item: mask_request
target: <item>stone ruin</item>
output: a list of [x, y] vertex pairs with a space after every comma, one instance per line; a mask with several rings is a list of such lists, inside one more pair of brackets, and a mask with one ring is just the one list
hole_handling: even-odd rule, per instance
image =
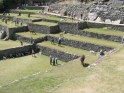
[[61, 15], [62, 17], [63, 15], [66, 16], [68, 12], [75, 12], [77, 17], [75, 18], [80, 19], [80, 15], [83, 14], [83, 19], [86, 20], [90, 21], [101, 22], [113, 24], [124, 24], [124, 8], [120, 6], [123, 6], [124, 4], [124, 0], [108, 0], [108, 1], [109, 2], [105, 2], [103, 1], [107, 1], [107, 0], [96, 0], [93, 2], [97, 2], [91, 5], [80, 4], [76, 5], [62, 4], [64, 5], [57, 4], [53, 4], [48, 7], [50, 7], [52, 11], [59, 11], [59, 12]]
[[4, 39], [6, 36], [6, 32], [4, 30], [0, 30], [0, 39]]

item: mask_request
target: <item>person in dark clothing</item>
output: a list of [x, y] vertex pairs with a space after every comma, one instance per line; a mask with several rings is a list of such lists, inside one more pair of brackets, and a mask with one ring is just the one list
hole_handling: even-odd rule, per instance
[[28, 13], [28, 18], [30, 18], [30, 13]]
[[83, 15], [81, 12], [81, 20], [83, 16]]
[[58, 46], [62, 45], [61, 44], [61, 38], [59, 38], [58, 41]]
[[51, 44], [54, 44], [54, 39], [52, 38], [51, 40]]
[[55, 58], [53, 56], [52, 61], [54, 67], [55, 65]]
[[84, 66], [85, 55], [82, 55], [80, 59], [82, 65]]

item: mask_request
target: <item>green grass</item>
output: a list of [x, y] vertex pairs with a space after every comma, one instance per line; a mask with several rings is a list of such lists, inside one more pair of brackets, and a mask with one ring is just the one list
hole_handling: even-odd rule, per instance
[[[123, 93], [124, 91], [124, 87], [123, 89], [124, 84], [123, 80], [124, 76], [124, 66], [123, 62], [124, 58], [124, 47], [123, 49], [110, 57], [104, 59], [101, 63], [94, 67], [95, 68], [88, 69], [84, 67], [80, 64], [80, 60], [75, 60], [77, 61], [70, 62], [51, 71], [46, 73], [42, 73], [36, 76], [32, 77], [29, 78], [13, 84], [10, 86], [5, 87], [1, 89], [0, 88], [0, 93], [43, 93], [48, 93], [50, 90], [51, 92], [50, 93]], [[46, 64], [48, 64], [42, 61], [39, 62], [35, 61], [36, 59], [33, 60], [33, 58], [28, 57], [26, 62], [24, 58], [21, 63], [20, 61], [20, 64], [25, 64], [29, 66], [30, 70], [31, 69], [32, 73], [35, 69], [39, 69], [43, 67], [44, 63]], [[96, 59], [95, 56], [91, 56], [85, 59], [85, 63], [90, 64], [94, 62], [95, 62]], [[15, 62], [15, 66], [13, 67], [17, 66], [18, 69], [20, 69], [20, 66], [23, 68], [29, 68], [24, 65], [20, 65], [18, 68], [17, 63], [19, 63], [19, 62]], [[6, 71], [1, 71], [2, 74], [6, 74], [5, 72], [11, 72], [12, 70], [7, 71], [7, 67], [5, 65], [5, 67]], [[1, 79], [3, 80], [2, 82], [8, 78], [9, 78], [11, 74], [9, 74], [8, 77], [5, 77]], [[5, 60], [4, 62], [1, 63], [4, 64], [2, 67], [3, 70], [4, 65], [7, 64]], [[29, 69], [27, 70], [24, 69], [22, 72], [24, 73], [28, 71], [29, 71]], [[29, 62], [27, 62], [28, 58], [33, 61]], [[35, 66], [35, 65], [40, 68], [33, 68], [31, 68]], [[30, 66], [27, 64], [31, 64], [33, 66]], [[45, 68], [48, 68], [48, 66], [45, 66]], [[11, 62], [7, 62], [10, 64], [12, 63]], [[60, 85], [58, 88], [57, 85]], [[12, 65], [8, 66], [8, 67], [12, 67], [10, 66]], [[16, 72], [15, 74], [18, 73], [14, 70]], [[16, 76], [14, 74], [14, 77], [13, 78]], [[25, 62], [23, 62], [24, 59]], [[43, 59], [42, 57], [41, 60]], [[118, 59], [118, 63], [117, 61]]]
[[40, 22], [35, 22], [32, 24], [36, 24], [49, 26], [54, 26], [58, 24], [56, 23], [48, 22], [42, 21]]
[[[0, 40], [0, 50], [9, 48], [14, 47], [16, 47], [21, 46], [20, 41], [16, 40], [16, 41], [11, 40], [5, 41], [4, 40]], [[24, 42], [23, 42], [24, 45], [28, 43]]]
[[[6, 25], [5, 22], [0, 21], [0, 25], [4, 25], [10, 28], [16, 28], [20, 26], [21, 25], [15, 26], [15, 25], [14, 21], [12, 24], [12, 21], [8, 21]], [[25, 24], [22, 25], [25, 26]]]
[[[0, 72], [0, 77], [1, 75], [0, 82], [0, 86], [3, 85], [9, 84], [11, 82], [15, 80], [17, 80], [23, 77], [31, 75], [36, 73], [41, 72], [40, 74], [42, 75], [45, 74], [46, 71], [50, 69], [55, 68], [55, 66], [50, 65], [49, 61], [49, 57], [42, 55], [36, 54], [36, 57], [35, 58], [31, 56], [31, 55], [18, 58], [3, 60], [0, 61], [0, 70], [3, 72]], [[59, 60], [58, 59], [58, 64], [64, 64], [64, 62], [63, 62]]]
[[[47, 16], [46, 19], [54, 20], [59, 21], [62, 19], [62, 18], [55, 16]], [[64, 18], [66, 21], [67, 22], [71, 22], [73, 21], [72, 20], [68, 18]], [[75, 20], [72, 22], [76, 22], [76, 20]]]
[[26, 32], [21, 32], [16, 34], [23, 36], [30, 38], [31, 37], [35, 39], [37, 38], [44, 37], [46, 35], [39, 33], [36, 32], [36, 35], [35, 33], [31, 33], [28, 31]]
[[30, 10], [27, 9], [23, 10], [19, 10], [22, 12], [32, 12], [33, 13], [42, 12], [42, 10]]
[[[4, 70], [1, 72], [1, 82], [4, 84], [6, 84], [6, 82], [10, 82], [12, 79], [12, 81], [19, 78], [20, 77], [22, 77], [26, 75], [31, 75], [29, 74], [35, 73], [39, 71], [42, 71], [42, 73], [38, 75], [21, 81], [13, 84], [11, 86], [5, 87], [1, 89], [0, 88], [0, 93], [22, 93], [26, 92], [31, 93], [46, 93], [51, 90], [51, 89], [64, 82], [68, 79], [70, 79], [74, 78], [78, 75], [85, 71], [85, 70], [80, 64], [79, 60], [76, 62], [71, 62], [62, 66], [60, 66], [52, 71], [46, 72], [48, 73], [44, 73], [47, 69], [54, 68], [53, 66], [49, 65], [49, 58], [45, 57], [45, 61], [44, 58], [44, 56], [37, 56], [37, 58], [33, 58], [30, 56], [28, 56], [24, 58], [15, 59], [14, 63], [12, 58], [8, 63], [7, 61], [3, 61], [1, 66], [2, 66], [1, 70]], [[89, 62], [86, 58], [86, 60], [85, 62], [89, 63], [89, 64], [95, 61], [97, 59], [92, 56], [89, 58], [93, 60]], [[12, 73], [8, 75], [7, 75], [8, 74], [6, 73]], [[7, 79], [7, 81], [2, 81], [2, 80], [6, 80]], [[5, 63], [7, 65], [4, 67]], [[14, 66], [14, 69], [11, 68]], [[61, 63], [61, 61], [58, 62]], [[79, 72], [79, 73], [76, 72], [80, 71]], [[8, 76], [6, 78], [6, 75]], [[21, 63], [20, 61], [21, 59]]]
[[96, 33], [109, 35], [122, 36], [124, 36], [124, 32], [113, 30], [100, 28], [87, 28], [85, 29], [84, 30], [84, 31], [95, 32]]
[[[110, 41], [99, 39], [93, 38], [81, 36], [74, 35], [68, 34], [64, 34], [64, 38], [75, 40], [86, 42], [97, 44], [102, 45], [113, 47], [117, 47], [117, 46], [121, 44], [117, 42], [115, 42]], [[54, 36], [59, 37], [61, 35], [57, 34], [54, 34]]]
[[52, 42], [48, 41], [46, 42], [38, 43], [41, 45], [49, 47], [55, 49], [66, 52], [68, 52], [73, 54], [80, 55], [84, 54], [89, 55], [91, 53], [88, 51], [84, 50], [71, 47], [63, 45], [59, 46], [55, 43], [54, 45], [50, 43]]

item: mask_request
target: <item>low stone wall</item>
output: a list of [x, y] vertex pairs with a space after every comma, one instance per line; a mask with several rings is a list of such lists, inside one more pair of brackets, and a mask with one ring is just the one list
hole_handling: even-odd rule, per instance
[[5, 31], [7, 36], [9, 35], [8, 31], [8, 27], [4, 25], [0, 25], [0, 30], [4, 30]]
[[[114, 48], [111, 47], [103, 46], [104, 45], [99, 45], [91, 43], [89, 43], [81, 41], [72, 40], [64, 38], [62, 40], [62, 44], [72, 47], [79, 48], [79, 49], [88, 50], [88, 51], [93, 50], [97, 52], [101, 49], [105, 51], [108, 51]], [[53, 37], [55, 43], [59, 42], [58, 41], [58, 37], [51, 36], [47, 35], [47, 40], [51, 41]]]
[[65, 31], [67, 33], [75, 34], [78, 30], [78, 24], [76, 23], [72, 23], [62, 22], [57, 23], [59, 24], [60, 31], [63, 31], [61, 32]]
[[121, 42], [122, 38], [121, 36], [116, 36], [112, 35], [102, 34], [92, 32], [84, 31], [79, 31], [75, 34], [82, 36], [92, 37], [95, 38], [107, 40], [117, 42]]
[[28, 24], [28, 23], [32, 23], [32, 21], [33, 20], [29, 19], [17, 18], [15, 19], [17, 19], [19, 23]]
[[10, 54], [14, 54], [26, 51], [30, 51], [30, 53], [32, 48], [35, 49], [35, 46], [31, 45], [24, 45], [26, 46], [15, 47], [7, 49], [1, 50], [0, 51], [0, 58], [1, 60], [3, 56], [7, 56], [6, 57]]
[[115, 30], [123, 31], [124, 33], [124, 25], [120, 24], [110, 24], [102, 23], [90, 22], [86, 22], [87, 26], [87, 27], [92, 28], [101, 28], [108, 27], [108, 29], [111, 29], [117, 31]]
[[9, 28], [8, 35], [9, 39], [12, 39], [14, 34], [18, 32], [23, 32], [28, 31], [28, 27], [26, 26], [20, 26], [22, 27], [13, 28]]
[[[30, 43], [30, 37], [25, 37], [21, 35], [20, 35], [17, 33], [13, 35], [13, 39], [16, 40], [20, 40], [20, 39], [24, 42], [26, 42]], [[46, 41], [46, 36], [42, 37], [34, 39], [34, 43], [40, 43], [44, 41]]]
[[28, 26], [29, 30], [33, 30], [37, 32], [45, 34], [50, 34], [57, 33], [61, 30], [59, 30], [59, 26], [58, 25], [54, 26], [48, 26], [44, 25], [34, 24], [29, 23]]
[[77, 55], [65, 52], [59, 50], [53, 49], [49, 47], [42, 46], [37, 44], [37, 48], [41, 51], [43, 55], [49, 56], [52, 55], [53, 57], [57, 57], [58, 59], [63, 61], [66, 62], [79, 58], [79, 56]]
[[[7, 12], [14, 13], [18, 14], [19, 12], [20, 11], [16, 9], [14, 10], [15, 9], [11, 9]], [[27, 12], [21, 11], [21, 14], [26, 14], [30, 13], [31, 14], [36, 14], [33, 12]]]

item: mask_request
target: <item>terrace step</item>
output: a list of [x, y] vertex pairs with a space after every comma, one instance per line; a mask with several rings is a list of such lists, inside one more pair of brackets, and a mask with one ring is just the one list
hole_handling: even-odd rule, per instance
[[[120, 43], [109, 41], [98, 39], [91, 38], [78, 36], [74, 35], [73, 36], [69, 34], [64, 34], [64, 38], [62, 38], [62, 43], [65, 45], [73, 47], [82, 49], [90, 51], [90, 50], [99, 51], [101, 49], [103, 49], [107, 51], [112, 49], [118, 46]], [[52, 40], [52, 37], [56, 43], [58, 42], [59, 34], [57, 35], [47, 35], [47, 38], [49, 41]]]
[[[85, 53], [82, 51], [82, 53], [81, 53], [81, 49], [79, 54], [78, 51], [79, 53], [79, 50], [78, 49], [65, 46], [61, 45], [63, 46], [59, 46], [55, 44], [54, 45], [47, 41], [48, 42], [45, 42], [37, 44], [37, 48], [40, 50], [43, 55], [50, 56], [51, 54], [52, 57], [56, 57], [60, 60], [65, 61], [63, 62], [68, 62], [75, 59], [79, 58], [81, 54], [84, 54], [87, 53], [87, 54], [90, 52], [86, 51], [85, 52]], [[73, 51], [71, 51], [69, 51], [69, 47], [70, 49], [71, 50], [73, 49]], [[74, 52], [74, 50], [78, 50], [77, 53], [76, 51]], [[68, 50], [69, 52], [67, 52]]]

